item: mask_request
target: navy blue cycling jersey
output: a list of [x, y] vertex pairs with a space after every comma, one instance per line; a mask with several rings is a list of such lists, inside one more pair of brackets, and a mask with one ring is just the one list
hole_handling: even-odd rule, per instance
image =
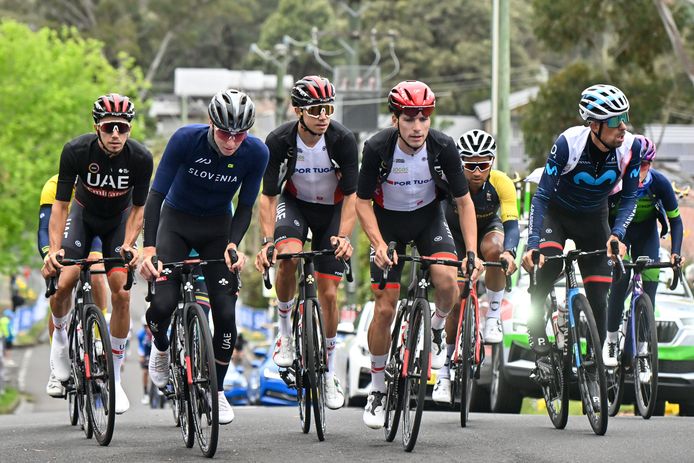
[[231, 201], [239, 188], [238, 205], [252, 207], [256, 199], [269, 157], [268, 149], [262, 140], [249, 134], [233, 156], [220, 156], [208, 142], [209, 125], [193, 124], [178, 129], [168, 143], [156, 173], [151, 189], [165, 195], [165, 201], [173, 208], [192, 215], [201, 216], [225, 215], [231, 212]]
[[602, 165], [594, 163], [589, 152], [590, 129], [586, 127], [573, 127], [564, 132], [556, 141], [549, 156], [537, 190], [533, 198], [529, 223], [528, 249], [538, 249], [540, 240], [540, 232], [547, 207], [551, 202], [568, 211], [584, 213], [606, 208], [608, 195], [622, 177], [622, 198], [611, 233], [622, 240], [634, 213], [639, 179], [640, 159], [640, 142], [627, 131], [622, 146], [607, 153]]

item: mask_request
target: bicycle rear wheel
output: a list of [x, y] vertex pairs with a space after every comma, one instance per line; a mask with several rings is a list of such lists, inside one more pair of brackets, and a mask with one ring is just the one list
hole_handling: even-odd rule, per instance
[[311, 406], [310, 383], [308, 377], [308, 373], [305, 366], [306, 360], [309, 356], [307, 343], [308, 333], [312, 333], [312, 321], [305, 314], [304, 302], [299, 303], [299, 310], [295, 311], [294, 317], [293, 328], [296, 356], [294, 363], [297, 395], [297, 401], [299, 409], [299, 414], [302, 430], [305, 434], [309, 432], [311, 423]]
[[325, 379], [324, 374], [327, 368], [327, 353], [321, 313], [318, 306], [314, 301], [309, 299], [305, 308], [307, 317], [312, 318], [312, 330], [306, 333], [311, 340], [311, 347], [307, 347], [307, 352], [313, 350], [313, 354], [309, 357], [311, 360], [308, 364], [308, 369], [311, 388], [311, 399], [314, 415], [314, 423], [319, 441], [325, 440], [325, 431], [326, 427], [325, 418]]
[[645, 419], [649, 419], [653, 414], [657, 399], [658, 373], [658, 345], [656, 324], [652, 304], [649, 296], [644, 293], [637, 298], [634, 313], [635, 321], [634, 325], [637, 343], [637, 354], [634, 358], [633, 369], [636, 403], [640, 414]]
[[404, 381], [402, 374], [402, 355], [405, 348], [403, 342], [405, 334], [402, 324], [405, 311], [406, 299], [399, 304], [392, 333], [391, 340], [389, 358], [385, 368], [385, 381], [386, 387], [384, 432], [386, 441], [392, 442], [396, 436], [401, 416], [401, 406]]
[[431, 351], [431, 313], [429, 303], [423, 299], [416, 299], [409, 313], [406, 346], [404, 357], [404, 369], [406, 373], [404, 380], [404, 385], [402, 403], [403, 424], [402, 433], [403, 445], [406, 451], [412, 451], [415, 445], [419, 430], [426, 394], [430, 363]]
[[[618, 365], [615, 367], [605, 367], [605, 373], [607, 390], [608, 410], [609, 417], [615, 417], [619, 412], [623, 398], [624, 388], [624, 380], [626, 373], [624, 352], [620, 350], [618, 358]], [[624, 345], [624, 338], [623, 331], [619, 330], [619, 340], [618, 345], [620, 346]], [[625, 320], [624, 323], [630, 323], [630, 320]]]
[[462, 356], [459, 358], [460, 362], [459, 377], [456, 377], [456, 383], [459, 388], [460, 396], [460, 418], [461, 428], [467, 426], [469, 415], [470, 402], [476, 367], [475, 351], [477, 342], [476, 335], [476, 315], [471, 292], [466, 301], [463, 317], [463, 331], [460, 340]]
[[602, 362], [602, 352], [597, 328], [591, 308], [585, 296], [581, 294], [577, 294], [572, 301], [574, 321], [575, 325], [572, 330], [573, 336], [575, 363], [577, 368], [579, 388], [584, 408], [594, 433], [598, 435], [604, 435], [607, 429], [608, 417], [607, 395], [604, 366]]
[[94, 432], [94, 436], [101, 446], [105, 446], [110, 443], [115, 425], [115, 389], [114, 370], [109, 330], [102, 312], [96, 305], [85, 305], [84, 331], [85, 347], [85, 371], [87, 398], [87, 409]]
[[217, 376], [212, 339], [205, 315], [201, 307], [195, 303], [188, 307], [187, 316], [188, 337], [187, 342], [189, 359], [187, 363], [191, 370], [188, 375], [189, 380], [188, 387], [194, 429], [199, 447], [205, 457], [211, 457], [215, 454], [218, 442], [219, 424], [219, 414]]

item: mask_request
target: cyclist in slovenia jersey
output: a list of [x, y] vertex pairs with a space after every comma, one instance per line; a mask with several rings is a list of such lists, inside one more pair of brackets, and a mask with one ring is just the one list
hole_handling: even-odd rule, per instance
[[[38, 250], [43, 260], [49, 251], [49, 225], [53, 202], [54, 204], [57, 189], [58, 173], [46, 181], [41, 192], [39, 204], [39, 223], [37, 237]], [[105, 275], [92, 274], [91, 279], [94, 301], [105, 313], [107, 309], [107, 281]], [[58, 398], [64, 397], [66, 390], [51, 371], [45, 392], [50, 396]], [[89, 254], [89, 258], [98, 259], [102, 257], [102, 244], [100, 239], [97, 235], [92, 241]], [[54, 328], [52, 317], [48, 319], [49, 339], [52, 339]], [[65, 267], [63, 273], [78, 273], [79, 269], [75, 267]], [[103, 263], [90, 267], [94, 270], [104, 271]], [[53, 305], [53, 295], [49, 300], [49, 305]]]
[[[153, 167], [152, 155], [143, 145], [129, 138], [132, 120], [135, 114], [134, 105], [128, 97], [113, 93], [97, 98], [92, 109], [95, 133], [79, 136], [66, 144], [61, 154], [57, 189], [49, 225], [49, 251], [44, 261], [44, 276], [53, 276], [62, 267], [57, 260], [58, 254], [70, 259], [87, 258], [90, 244], [97, 235], [101, 240], [104, 257], [124, 256], [127, 251], [134, 256], [126, 265], [135, 266], [138, 258], [135, 242], [142, 228], [144, 207]], [[129, 402], [121, 384], [121, 372], [130, 324], [130, 293], [122, 288], [127, 280], [124, 265], [110, 262], [105, 265], [111, 292], [112, 313], [110, 332], [114, 369], [116, 413], [124, 413], [129, 407]], [[51, 347], [51, 367], [57, 380], [66, 381], [70, 375], [67, 332], [73, 290], [80, 272], [62, 273], [51, 307], [55, 327]], [[74, 187], [74, 199], [70, 205]]]
[[[215, 94], [208, 107], [209, 123], [188, 125], [178, 129], [170, 139], [157, 170], [147, 202], [145, 217], [142, 276], [149, 280], [156, 278], [156, 290], [146, 314], [153, 337], [149, 366], [150, 377], [157, 387], [164, 387], [168, 380], [169, 362], [167, 330], [179, 298], [180, 272], [161, 274], [161, 263], [185, 260], [193, 247], [203, 260], [224, 258], [227, 262], [205, 265], [202, 270], [208, 288], [214, 329], [213, 341], [219, 401], [219, 423], [228, 425], [235, 416], [223, 393], [223, 382], [236, 340], [235, 306], [238, 295], [228, 293], [229, 286], [235, 277], [231, 272], [244, 266], [246, 256], [238, 251], [239, 260], [232, 264], [228, 252], [237, 249], [250, 224], [253, 207], [268, 160], [268, 149], [262, 141], [248, 133], [255, 120], [255, 105], [245, 93], [234, 90], [226, 90]], [[231, 201], [238, 191], [238, 204], [232, 216]], [[159, 259], [158, 269], [153, 266], [151, 259], [156, 254]]]
[[[680, 216], [677, 199], [672, 186], [665, 175], [650, 167], [656, 155], [656, 147], [652, 140], [643, 136], [637, 136], [641, 143], [641, 164], [637, 194], [637, 203], [634, 217], [627, 229], [624, 241], [632, 258], [647, 256], [655, 261], [659, 261], [660, 236], [667, 235], [669, 223], [671, 238], [671, 260], [674, 264], [681, 251], [683, 236], [683, 224]], [[611, 285], [608, 301], [607, 334], [606, 345], [602, 352], [605, 366], [612, 367], [617, 366], [618, 350], [618, 331], [630, 279], [626, 275]], [[647, 269], [642, 274], [644, 291], [648, 294], [654, 308], [659, 276], [659, 269]], [[610, 221], [614, 220], [620, 204], [621, 192], [617, 192], [609, 198], [610, 206]], [[640, 362], [639, 368], [644, 384], [650, 377], [648, 362]], [[659, 236], [657, 222], [661, 222], [661, 231]]]
[[[496, 262], [503, 259], [508, 265], [507, 274], [512, 274], [516, 269], [515, 256], [520, 234], [518, 223], [518, 213], [516, 203], [516, 191], [512, 181], [505, 173], [492, 169], [496, 151], [495, 139], [485, 131], [474, 129], [465, 133], [459, 138], [457, 146], [474, 205], [477, 219], [477, 252], [484, 260]], [[505, 291], [505, 275], [500, 268], [490, 268], [485, 271], [486, 292], [489, 304], [483, 334], [484, 342], [492, 344], [502, 342], [501, 304]], [[446, 322], [446, 362], [439, 371], [432, 395], [433, 401], [450, 403], [451, 396], [450, 379], [448, 365], [455, 346], [459, 306], [456, 304]], [[441, 203], [455, 242], [458, 256], [465, 256], [466, 249], [459, 223], [457, 212], [451, 197]]]
[[[363, 415], [365, 425], [375, 429], [384, 426], [384, 401], [385, 383], [384, 372], [390, 340], [390, 332], [400, 291], [400, 277], [403, 265], [395, 255], [392, 261], [387, 256], [388, 241], [398, 242], [397, 252], [402, 253], [409, 242], [414, 241], [421, 255], [457, 259], [455, 244], [439, 203], [448, 193], [454, 197], [466, 247], [475, 251], [477, 242], [474, 208], [454, 141], [446, 135], [430, 128], [430, 118], [435, 106], [435, 95], [427, 85], [418, 81], [405, 81], [396, 85], [391, 91], [388, 98], [393, 127], [381, 131], [365, 142], [357, 192], [357, 213], [363, 228], [371, 243], [371, 274], [372, 288], [375, 298], [375, 309], [368, 333], [368, 344], [371, 357], [371, 388]], [[445, 345], [442, 334], [448, 312], [458, 302], [459, 292], [456, 282], [457, 268], [432, 264], [431, 277], [435, 289], [436, 310], [432, 317], [432, 368], [441, 368], [445, 360]], [[386, 288], [379, 291], [378, 286], [384, 267], [390, 266]], [[475, 265], [478, 269], [482, 262], [476, 259]]]
[[[270, 160], [264, 176], [260, 207], [261, 230], [264, 236], [262, 248], [256, 258], [256, 267], [261, 271], [269, 265], [266, 253], [267, 247], [274, 243], [278, 253], [294, 253], [302, 250], [310, 229], [312, 236], [312, 246], [314, 250], [336, 247], [335, 256], [319, 256], [315, 261], [318, 296], [324, 317], [328, 367], [325, 377], [327, 407], [338, 410], [344, 403], [344, 394], [338, 380], [334, 375], [334, 355], [339, 317], [337, 302], [337, 292], [343, 273], [343, 265], [336, 258], [350, 259], [352, 248], [349, 237], [356, 221], [355, 205], [358, 170], [358, 153], [355, 137], [348, 129], [330, 118], [334, 111], [335, 90], [333, 84], [326, 78], [310, 74], [296, 82], [291, 93], [292, 104], [298, 120], [283, 124], [268, 135], [266, 143], [270, 151]], [[291, 366], [294, 359], [294, 346], [291, 336], [291, 312], [295, 304], [297, 262], [290, 260], [280, 260], [275, 286], [277, 292], [279, 319], [279, 335], [276, 341], [273, 359], [278, 366], [285, 367]]]
[[[543, 307], [546, 297], [562, 269], [561, 262], [544, 263], [544, 256], [562, 254], [566, 239], [573, 239], [578, 250], [591, 251], [607, 247], [607, 256], [594, 256], [578, 261], [586, 295], [594, 314], [601, 340], [605, 338], [607, 292], [611, 281], [608, 257], [612, 257], [609, 242], [616, 239], [619, 243], [620, 255], [624, 255], [626, 248], [621, 242], [633, 217], [638, 183], [640, 143], [627, 129], [629, 103], [622, 91], [612, 85], [598, 84], [583, 90], [579, 104], [579, 114], [588, 125], [569, 128], [558, 137], [551, 150], [536, 193], [532, 200], [529, 227], [528, 250], [523, 258], [523, 266], [529, 273], [533, 269], [532, 252], [539, 249], [541, 254], [537, 282], [531, 298], [531, 314], [528, 324], [531, 348], [541, 357], [549, 352], [549, 344], [546, 338]], [[622, 178], [623, 196], [612, 228], [608, 223], [607, 196]]]

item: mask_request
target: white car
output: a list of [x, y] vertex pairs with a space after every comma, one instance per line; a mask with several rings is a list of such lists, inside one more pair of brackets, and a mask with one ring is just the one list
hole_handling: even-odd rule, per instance
[[335, 355], [335, 372], [343, 388], [345, 395], [345, 405], [363, 405], [370, 389], [371, 377], [371, 364], [367, 341], [367, 333], [374, 311], [374, 301], [369, 301], [364, 306], [354, 324], [342, 323], [338, 326], [338, 332], [345, 335], [342, 341], [336, 346]]

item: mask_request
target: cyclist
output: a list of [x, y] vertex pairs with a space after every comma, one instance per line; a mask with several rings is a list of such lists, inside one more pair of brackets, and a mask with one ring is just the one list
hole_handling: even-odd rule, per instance
[[[99, 97], [94, 103], [92, 111], [95, 133], [82, 135], [67, 143], [61, 154], [57, 189], [49, 226], [50, 249], [45, 259], [45, 275], [54, 275], [61, 266], [56, 259], [58, 255], [73, 259], [86, 258], [89, 249], [84, 243], [91, 243], [95, 236], [101, 237], [104, 257], [115, 257], [130, 252], [134, 258], [125, 266], [136, 266], [138, 254], [134, 244], [142, 227], [144, 207], [153, 166], [152, 155], [143, 145], [129, 138], [131, 123], [136, 111], [132, 102], [127, 96], [111, 93]], [[130, 294], [122, 288], [126, 281], [125, 268], [120, 264], [106, 263], [113, 309], [110, 335], [113, 357], [116, 400], [116, 413], [124, 413], [129, 407], [129, 402], [121, 384], [121, 370], [130, 323], [129, 308]], [[70, 375], [67, 332], [72, 293], [80, 272], [62, 274], [51, 308], [55, 327], [51, 349], [51, 367], [56, 379], [66, 381]], [[76, 177], [75, 196], [68, 214], [68, 208]]]
[[[523, 267], [530, 272], [533, 266], [532, 257], [533, 250], [541, 250], [538, 278], [531, 300], [531, 315], [528, 322], [530, 346], [538, 356], [544, 356], [550, 351], [545, 330], [543, 307], [546, 298], [562, 268], [561, 262], [544, 263], [544, 256], [562, 254], [566, 239], [572, 239], [579, 250], [590, 251], [607, 247], [607, 256], [612, 257], [609, 242], [615, 240], [619, 241], [620, 255], [625, 255], [625, 245], [621, 243], [634, 212], [638, 182], [640, 143], [627, 129], [629, 103], [623, 92], [613, 85], [599, 84], [587, 88], [582, 92], [579, 104], [579, 114], [588, 125], [571, 127], [562, 133], [553, 145], [531, 205], [527, 251], [523, 258]], [[587, 298], [591, 306], [602, 341], [605, 337], [607, 291], [611, 281], [608, 260], [601, 256], [583, 258], [578, 262]], [[622, 177], [622, 199], [612, 227], [608, 225], [607, 196]]]
[[149, 382], [148, 367], [152, 343], [152, 334], [147, 323], [146, 316], [143, 314], [141, 321], [141, 327], [137, 334], [138, 344], [138, 353], [142, 374], [143, 396], [140, 402], [144, 405], [149, 405]]
[[[298, 120], [285, 123], [269, 134], [265, 141], [270, 151], [270, 160], [264, 176], [263, 191], [260, 200], [260, 216], [263, 245], [256, 258], [256, 266], [260, 272], [269, 265], [266, 253], [268, 245], [275, 244], [278, 253], [293, 253], [302, 251], [310, 229], [312, 236], [312, 249], [316, 250], [336, 247], [335, 256], [319, 256], [315, 262], [318, 296], [324, 314], [328, 370], [325, 374], [326, 404], [330, 409], [338, 409], [344, 405], [344, 393], [334, 372], [334, 354], [339, 316], [337, 305], [337, 290], [343, 275], [343, 266], [336, 258], [350, 259], [352, 251], [350, 237], [356, 218], [355, 208], [358, 171], [358, 153], [355, 137], [347, 128], [331, 119], [334, 109], [335, 92], [333, 84], [325, 77], [309, 75], [297, 81], [291, 92], [292, 105]], [[277, 272], [275, 285], [278, 299], [279, 333], [272, 358], [279, 367], [291, 367], [293, 360], [293, 342], [291, 338], [291, 312], [295, 303], [297, 260], [281, 260]]]
[[[656, 146], [652, 140], [643, 136], [637, 136], [641, 143], [641, 163], [635, 217], [626, 230], [624, 241], [632, 257], [647, 256], [656, 261], [659, 261], [659, 238], [667, 234], [669, 225], [671, 237], [671, 262], [674, 264], [681, 251], [683, 236], [683, 224], [679, 212], [677, 199], [672, 186], [665, 175], [650, 167], [656, 156]], [[629, 280], [626, 276], [612, 283], [608, 300], [607, 336], [603, 349], [603, 358], [606, 366], [613, 367], [617, 365], [618, 351], [618, 332], [628, 287]], [[659, 269], [647, 269], [642, 274], [644, 291], [649, 295], [654, 308], [657, 287], [659, 280]], [[614, 216], [619, 206], [621, 193], [617, 192], [610, 197], [610, 219], [614, 221]], [[644, 383], [651, 377], [647, 362], [641, 362], [640, 367]], [[661, 231], [659, 236], [657, 222], [661, 222]]]
[[[40, 197], [39, 222], [37, 237], [38, 249], [42, 259], [46, 257], [49, 250], [49, 224], [52, 208], [55, 198], [58, 180], [58, 173], [46, 181], [42, 189]], [[99, 274], [92, 274], [91, 279], [94, 301], [105, 313], [107, 309], [107, 285], [106, 276]], [[56, 378], [51, 370], [46, 388], [46, 392], [49, 396], [62, 398], [66, 394], [63, 385]], [[93, 239], [90, 249], [89, 258], [98, 259], [102, 257], [102, 243], [98, 236]], [[54, 327], [52, 317], [48, 319], [49, 339], [52, 339]], [[65, 267], [63, 273], [79, 273], [79, 269], [75, 267]], [[93, 265], [91, 270], [104, 270], [103, 264]], [[54, 299], [52, 295], [49, 301], [49, 305], [54, 305]]]
[[[477, 218], [477, 252], [483, 259], [496, 262], [503, 259], [508, 265], [507, 273], [512, 274], [516, 269], [515, 256], [520, 234], [518, 223], [518, 212], [516, 202], [516, 191], [512, 180], [503, 172], [491, 169], [497, 152], [494, 138], [484, 130], [474, 129], [464, 133], [458, 140], [457, 148], [463, 164], [464, 173], [468, 183]], [[505, 276], [501, 268], [488, 268], [485, 273], [485, 282], [489, 306], [484, 327], [483, 338], [486, 343], [494, 344], [502, 341], [501, 304], [505, 291]], [[455, 347], [459, 306], [457, 304], [446, 322], [446, 362], [439, 372], [432, 396], [433, 400], [440, 402], [450, 402], [451, 392], [448, 364]], [[452, 232], [458, 256], [466, 256], [466, 250], [460, 228], [456, 209], [450, 197], [448, 201], [442, 202], [447, 222]]]
[[[475, 250], [477, 241], [474, 209], [454, 140], [442, 133], [430, 128], [430, 117], [435, 107], [435, 95], [426, 84], [418, 81], [403, 81], [392, 89], [388, 98], [393, 127], [381, 131], [365, 142], [358, 185], [356, 210], [363, 228], [371, 243], [371, 282], [376, 304], [373, 319], [368, 330], [368, 343], [371, 356], [371, 388], [363, 415], [364, 424], [374, 429], [384, 426], [384, 372], [390, 340], [389, 335], [399, 294], [399, 284], [402, 267], [395, 256], [391, 262], [387, 255], [387, 242], [398, 241], [398, 252], [403, 252], [406, 244], [414, 240], [421, 255], [456, 258], [455, 244], [438, 201], [449, 193], [454, 197], [466, 248]], [[441, 368], [445, 360], [445, 347], [442, 334], [446, 318], [459, 297], [455, 267], [432, 265], [431, 278], [436, 290], [436, 310], [432, 317], [432, 368]], [[386, 289], [378, 290], [383, 268], [391, 266]], [[476, 259], [476, 268], [482, 263]]]
[[[226, 263], [212, 263], [201, 268], [208, 287], [214, 330], [213, 341], [219, 400], [219, 424], [229, 424], [234, 418], [234, 414], [223, 393], [223, 382], [231, 357], [237, 334], [235, 315], [236, 294], [230, 294], [228, 290], [233, 277], [232, 271], [242, 269], [247, 257], [237, 249], [250, 224], [253, 207], [268, 158], [267, 148], [262, 141], [248, 133], [255, 120], [255, 105], [245, 93], [231, 89], [217, 92], [208, 105], [209, 123], [187, 125], [177, 130], [169, 141], [157, 170], [146, 205], [142, 275], [147, 281], [156, 278], [156, 292], [145, 314], [154, 339], [149, 363], [149, 376], [158, 388], [167, 385], [169, 370], [169, 342], [167, 331], [180, 294], [180, 272], [161, 274], [161, 263], [183, 261], [194, 247], [202, 260], [225, 258]], [[237, 207], [232, 216], [230, 202], [240, 189]], [[239, 259], [233, 265], [228, 254], [231, 249], [237, 250]], [[159, 258], [158, 269], [153, 266], [151, 259], [156, 254]]]

